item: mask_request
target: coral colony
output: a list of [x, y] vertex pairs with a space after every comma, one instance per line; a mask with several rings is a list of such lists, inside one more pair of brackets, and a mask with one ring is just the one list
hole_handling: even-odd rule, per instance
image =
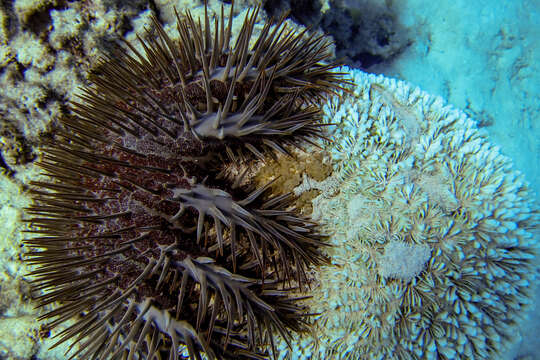
[[305, 303], [317, 316], [313, 318], [316, 337], [304, 336], [290, 347], [283, 341], [278, 346], [280, 359], [498, 359], [515, 337], [516, 327], [534, 292], [538, 243], [534, 236], [539, 220], [538, 208], [522, 175], [512, 169], [510, 160], [501, 154], [497, 147], [489, 143], [474, 121], [442, 100], [404, 82], [351, 69], [340, 69], [351, 75], [355, 85], [349, 92], [332, 98], [323, 108], [323, 120], [337, 124], [331, 131], [334, 144], [329, 146], [334, 163], [334, 173], [323, 182], [307, 178], [295, 191], [296, 195], [312, 189], [319, 189], [322, 193], [313, 200], [312, 218], [322, 224], [324, 233], [333, 231], [329, 241], [333, 246], [325, 250], [333, 264], [318, 267], [317, 282]]
[[33, 267], [34, 284], [40, 306], [51, 309], [42, 316], [50, 330], [62, 324], [57, 343], [71, 342], [71, 358], [101, 358], [176, 359], [184, 356], [231, 359], [268, 357], [274, 345], [275, 333], [288, 340], [292, 331], [306, 331], [309, 313], [291, 292], [308, 284], [306, 269], [311, 265], [321, 265], [326, 260], [320, 249], [326, 245], [315, 224], [295, 211], [291, 194], [271, 193], [270, 184], [257, 188], [250, 179], [249, 167], [265, 158], [323, 137], [318, 102], [347, 83], [334, 69], [338, 64], [324, 62], [330, 55], [325, 37], [309, 37], [286, 28], [283, 18], [274, 25], [267, 22], [253, 45], [249, 45], [259, 8], [247, 13], [234, 47], [231, 42], [232, 10], [227, 22], [223, 13], [212, 22], [207, 11], [203, 20], [194, 20], [189, 12], [177, 14], [179, 42], [172, 41], [157, 20], [153, 19], [156, 31], [150, 42], [139, 39], [142, 51], [126, 41], [112, 57], [104, 58], [90, 76], [91, 83], [70, 107], [70, 115], [63, 118], [53, 140], [44, 148], [40, 165], [47, 179], [32, 182], [33, 205], [27, 210], [32, 236], [25, 241], [30, 250], [25, 257]]

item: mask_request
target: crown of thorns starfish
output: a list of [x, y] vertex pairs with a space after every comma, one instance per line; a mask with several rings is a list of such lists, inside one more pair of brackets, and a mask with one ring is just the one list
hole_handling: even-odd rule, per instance
[[35, 266], [33, 283], [39, 305], [49, 310], [40, 319], [48, 319], [47, 328], [53, 328], [71, 319], [75, 322], [57, 333], [58, 344], [71, 340], [71, 358], [98, 359], [180, 359], [186, 354], [192, 359], [209, 358], [262, 358], [275, 353], [273, 337], [276, 332], [288, 340], [292, 331], [305, 331], [307, 312], [291, 294], [291, 288], [307, 284], [306, 267], [326, 261], [319, 249], [326, 245], [315, 224], [297, 213], [291, 195], [271, 193], [269, 184], [258, 189], [244, 172], [232, 178], [223, 174], [230, 163], [249, 166], [252, 162], [323, 137], [317, 105], [323, 97], [348, 83], [334, 70], [338, 63], [325, 64], [330, 44], [323, 36], [313, 37], [287, 29], [283, 17], [274, 25], [266, 22], [254, 44], [250, 45], [259, 7], [247, 13], [235, 44], [231, 48], [232, 8], [226, 23], [223, 13], [211, 23], [206, 6], [204, 20], [195, 22], [189, 11], [177, 16], [179, 41], [172, 40], [154, 16], [155, 35], [148, 33], [150, 40], [139, 39], [143, 52], [127, 41], [114, 55], [104, 58], [90, 77], [92, 85], [84, 89], [78, 100], [71, 103], [69, 115], [62, 119], [54, 141], [45, 147], [39, 164], [48, 180], [32, 182], [33, 205], [28, 209], [31, 237], [26, 240], [26, 261]]

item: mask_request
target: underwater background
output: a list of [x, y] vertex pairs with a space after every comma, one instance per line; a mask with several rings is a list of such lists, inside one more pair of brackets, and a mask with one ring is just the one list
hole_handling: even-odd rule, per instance
[[[290, 9], [292, 20], [303, 25], [315, 25], [334, 38], [336, 55], [345, 59], [347, 66], [406, 81], [464, 111], [513, 164], [513, 169], [521, 172], [529, 184], [537, 207], [540, 181], [540, 1], [467, 0], [379, 0], [305, 1], [267, 0], [262, 7], [271, 16]], [[16, 0], [0, 2], [0, 130], [3, 174], [0, 180], [0, 246], [1, 252], [0, 281], [0, 359], [64, 359], [65, 346], [47, 351], [52, 343], [41, 332], [30, 297], [26, 266], [20, 264], [23, 225], [20, 220], [23, 209], [31, 203], [24, 193], [25, 185], [39, 172], [31, 166], [35, 156], [34, 150], [70, 97], [84, 81], [86, 72], [98, 54], [109, 47], [119, 33], [132, 41], [135, 33], [150, 23], [147, 1], [98, 1]], [[523, 314], [511, 345], [501, 359], [540, 359], [540, 292], [536, 291], [529, 312]], [[190, 0], [154, 0], [152, 6], [161, 10], [164, 20], [169, 21], [172, 7], [194, 9], [195, 18], [200, 15], [202, 2]], [[237, 13], [257, 1], [236, 1]], [[209, 1], [213, 9], [218, 9], [221, 2]], [[540, 241], [538, 226], [533, 239]], [[536, 273], [540, 259], [536, 258]]]

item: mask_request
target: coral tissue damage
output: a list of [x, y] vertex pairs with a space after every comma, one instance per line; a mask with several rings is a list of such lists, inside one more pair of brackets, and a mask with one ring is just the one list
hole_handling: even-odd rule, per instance
[[154, 41], [141, 41], [142, 52], [126, 41], [114, 57], [103, 59], [91, 77], [92, 84], [71, 104], [70, 115], [64, 118], [54, 141], [45, 147], [40, 165], [48, 180], [32, 182], [34, 203], [28, 210], [31, 236], [26, 240], [28, 262], [34, 265], [34, 290], [40, 290], [39, 305], [52, 309], [43, 316], [50, 330], [71, 319], [76, 321], [56, 334], [59, 342], [72, 342], [71, 358], [201, 358], [257, 358], [269, 356], [274, 343], [273, 333], [289, 339], [291, 332], [306, 330], [306, 311], [290, 293], [291, 288], [307, 284], [306, 269], [325, 260], [319, 249], [325, 244], [314, 222], [297, 214], [291, 195], [271, 193], [269, 185], [256, 188], [245, 171], [232, 176], [229, 167], [248, 168], [259, 160], [323, 136], [317, 105], [320, 100], [346, 83], [333, 69], [337, 64], [327, 63], [329, 43], [322, 37], [310, 37], [287, 29], [282, 18], [275, 26], [267, 22], [252, 46], [250, 42], [258, 8], [247, 14], [235, 45], [231, 42], [232, 13], [226, 21], [222, 9], [219, 17], [205, 11], [205, 18], [197, 21], [187, 12], [178, 16], [179, 42], [173, 41], [155, 18]]

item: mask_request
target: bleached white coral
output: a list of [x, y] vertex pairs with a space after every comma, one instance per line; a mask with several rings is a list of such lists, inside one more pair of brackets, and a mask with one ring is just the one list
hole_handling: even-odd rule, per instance
[[72, 7], [65, 10], [52, 10], [50, 13], [54, 27], [49, 35], [49, 41], [52, 47], [56, 49], [61, 49], [67, 39], [71, 39], [78, 35], [82, 26], [84, 25], [83, 16], [81, 9], [81, 4], [74, 3]]
[[42, 42], [37, 36], [29, 32], [20, 33], [20, 34], [12, 40], [11, 48], [16, 50], [15, 52], [17, 61], [25, 66], [32, 66], [41, 70], [45, 70], [54, 64], [54, 57], [51, 53], [47, 45]]
[[384, 254], [380, 255], [377, 260], [378, 268], [378, 273], [384, 278], [395, 278], [409, 281], [419, 274], [423, 270], [426, 263], [431, 256], [431, 250], [427, 244], [409, 244], [404, 242], [390, 241], [384, 247]]
[[[326, 122], [338, 124], [332, 132], [333, 143], [324, 145], [334, 160], [335, 174], [321, 183], [306, 179], [296, 192], [312, 189], [332, 189], [313, 199], [313, 217], [324, 224], [324, 232], [331, 233], [330, 242], [334, 245], [328, 252], [333, 264], [316, 269], [317, 285], [307, 302], [313, 312], [322, 314], [314, 318], [314, 337], [306, 336], [292, 345], [292, 350], [280, 343], [280, 359], [495, 359], [508, 342], [520, 315], [530, 301], [535, 270], [536, 243], [532, 231], [538, 226], [539, 216], [533, 198], [523, 177], [512, 169], [511, 162], [489, 143], [474, 121], [442, 100], [402, 82], [349, 69], [342, 70], [351, 74], [356, 85], [350, 94], [343, 93], [333, 98], [324, 108]], [[418, 262], [392, 264], [386, 263], [400, 246], [402, 253], [410, 252]]]

